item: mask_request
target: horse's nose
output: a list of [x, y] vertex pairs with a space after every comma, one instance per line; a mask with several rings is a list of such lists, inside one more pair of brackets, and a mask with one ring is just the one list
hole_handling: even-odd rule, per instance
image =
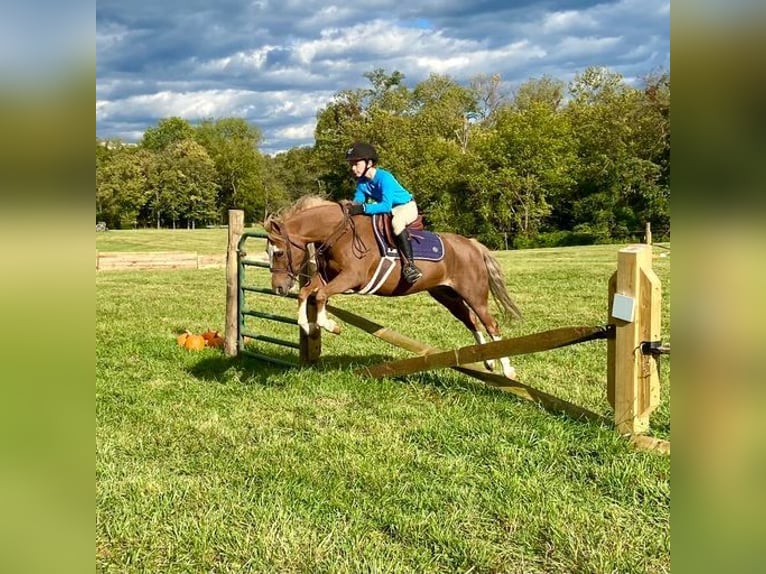
[[274, 288], [275, 293], [280, 296], [284, 295], [285, 293], [285, 291], [283, 287], [282, 286], [278, 286]]

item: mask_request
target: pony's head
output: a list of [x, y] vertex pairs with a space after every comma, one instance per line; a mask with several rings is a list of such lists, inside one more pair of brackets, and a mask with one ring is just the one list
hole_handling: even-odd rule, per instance
[[293, 204], [278, 214], [270, 214], [264, 219], [263, 226], [268, 235], [267, 244], [267, 250], [272, 278], [272, 290], [279, 295], [287, 295], [295, 281], [303, 270], [308, 258], [308, 246], [304, 237], [305, 231], [304, 224], [314, 218], [306, 211], [326, 205], [338, 205], [333, 202], [314, 195], [308, 195], [300, 198]]
[[284, 229], [284, 224], [279, 220], [270, 216], [263, 225], [268, 235], [267, 242], [267, 251], [271, 276], [272, 290], [278, 295], [283, 296], [287, 295], [293, 285], [302, 264], [302, 257], [293, 257], [293, 247]]

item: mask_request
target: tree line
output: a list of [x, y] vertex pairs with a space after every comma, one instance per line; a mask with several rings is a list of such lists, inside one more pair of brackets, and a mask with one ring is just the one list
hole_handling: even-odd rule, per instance
[[620, 75], [607, 69], [590, 67], [568, 83], [546, 76], [529, 80], [507, 94], [498, 75], [478, 75], [465, 86], [445, 75], [434, 75], [410, 88], [401, 72], [378, 69], [365, 74], [369, 87], [339, 91], [317, 114], [314, 146], [289, 149], [272, 157], [260, 152], [261, 131], [241, 118], [208, 119], [194, 126], [182, 118], [166, 118], [147, 130], [138, 145], [96, 140], [96, 217], [111, 228], [196, 226], [224, 223], [228, 208], [242, 208], [251, 223], [307, 194], [319, 194], [332, 199], [351, 198], [354, 184], [343, 154], [354, 140], [370, 141], [379, 150], [380, 166], [390, 170], [414, 195], [429, 228], [475, 237], [492, 248], [547, 246], [631, 240], [650, 222], [656, 238], [670, 237], [670, 72], [649, 73], [637, 86], [628, 85]]

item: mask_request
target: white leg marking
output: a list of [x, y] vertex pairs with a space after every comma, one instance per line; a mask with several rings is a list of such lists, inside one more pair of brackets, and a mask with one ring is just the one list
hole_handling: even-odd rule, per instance
[[[486, 340], [483, 333], [479, 331], [474, 331], [473, 334], [477, 344], [485, 344]], [[493, 371], [494, 369], [494, 360], [487, 360], [483, 362], [485, 366], [488, 370]]]
[[[511, 365], [508, 357], [501, 357], [500, 362], [502, 367], [503, 375], [507, 378], [516, 380], [516, 372], [515, 368]], [[502, 339], [502, 337], [493, 337], [494, 342]]]
[[326, 330], [335, 334], [340, 334], [340, 328], [335, 321], [329, 318], [326, 309], [323, 305], [322, 308], [318, 310], [317, 317], [317, 324]]
[[299, 308], [298, 317], [298, 323], [301, 328], [307, 335], [311, 333], [310, 326], [307, 315], [307, 300], [303, 300], [300, 304]]

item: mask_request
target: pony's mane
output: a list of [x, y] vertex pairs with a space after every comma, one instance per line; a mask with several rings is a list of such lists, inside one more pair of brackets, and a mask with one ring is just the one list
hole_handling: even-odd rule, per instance
[[263, 225], [267, 232], [271, 232], [271, 221], [282, 221], [291, 217], [305, 210], [326, 205], [334, 205], [334, 202], [317, 195], [304, 195], [292, 204], [276, 213], [268, 215]]

